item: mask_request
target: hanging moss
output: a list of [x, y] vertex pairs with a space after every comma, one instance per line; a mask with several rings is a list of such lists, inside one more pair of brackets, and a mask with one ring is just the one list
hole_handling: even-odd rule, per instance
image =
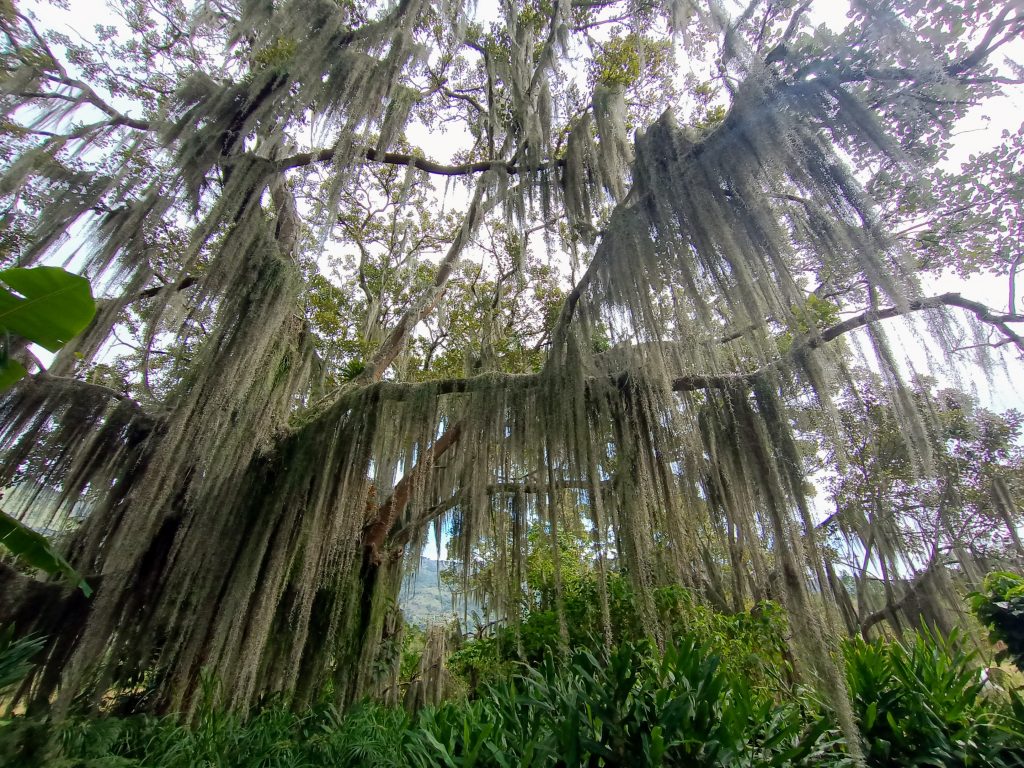
[[[533, 51], [533, 34], [509, 24], [517, 42], [507, 60], [487, 63], [506, 84], [525, 139], [517, 159], [528, 181], [509, 190], [507, 167], [484, 176], [458, 240], [468, 240], [487, 210], [503, 198], [521, 219], [538, 184], [545, 213], [556, 185], [577, 234], [598, 244], [586, 273], [565, 302], [543, 370], [533, 375], [483, 374], [469, 379], [419, 383], [381, 381], [388, 359], [329, 398], [308, 401], [316, 382], [311, 339], [300, 318], [297, 214], [276, 159], [282, 150], [281, 127], [316, 106], [336, 140], [324, 205], [331, 215], [368, 128], [378, 127], [382, 152], [407, 119], [410, 92], [392, 83], [421, 57], [412, 32], [425, 4], [405, 1], [379, 21], [353, 29], [340, 6], [327, 0], [288, 0], [282, 3], [247, 2], [233, 41], [250, 45], [251, 72], [234, 83], [197, 74], [182, 86], [161, 136], [180, 169], [173, 181], [105, 217], [92, 266], [116, 272], [136, 292], [152, 278], [145, 233], [172, 210], [167, 195], [191, 202], [199, 222], [176, 282], [203, 266], [190, 311], [214, 316], [187, 374], [159, 413], [147, 414], [124, 398], [45, 375], [27, 381], [0, 400], [5, 481], [24, 469], [62, 492], [52, 517], [66, 520], [78, 499], [89, 498], [93, 510], [69, 545], [71, 564], [100, 585], [71, 641], [54, 644], [29, 694], [64, 707], [83, 688], [97, 698], [150, 672], [161, 680], [159, 709], [192, 711], [197, 703], [202, 669], [219, 678], [232, 706], [244, 710], [269, 693], [284, 693], [300, 707], [330, 688], [341, 703], [394, 688], [401, 625], [395, 605], [405, 560], [427, 536], [454, 528], [467, 584], [479, 543], [496, 543], [503, 581], [493, 584], [493, 609], [513, 614], [523, 585], [530, 523], [542, 522], [553, 556], [556, 603], [563, 601], [557, 531], [582, 506], [592, 532], [606, 640], [611, 638], [605, 567], [611, 551], [632, 581], [644, 627], [656, 640], [664, 636], [652, 595], [664, 583], [685, 583], [722, 605], [775, 596], [789, 609], [794, 658], [831, 699], [852, 742], [857, 738], [842, 679], [831, 655], [839, 618], [851, 619], [831, 566], [817, 541], [789, 411], [794, 402], [817, 404], [838, 440], [839, 421], [828, 392], [850, 374], [825, 344], [800, 285], [802, 273], [827, 272], [835, 281], [870, 284], [873, 294], [904, 308], [918, 291], [828, 134], [858, 142], [891, 161], [900, 159], [868, 110], [828, 77], [785, 86], [763, 71], [749, 71], [723, 124], [701, 139], [677, 125], [670, 111], [628, 145], [623, 92], [602, 88], [570, 134], [558, 185], [551, 183], [549, 65], [569, 8], [559, 3], [544, 51]], [[924, 467], [928, 463], [928, 421], [911, 400], [883, 334], [870, 330], [873, 356], [896, 397], [900, 427]], [[55, 370], [70, 373], [72, 353], [95, 356], [126, 303], [114, 301]], [[872, 532], [882, 567], [898, 568], [899, 543]], [[174, 290], [158, 291], [147, 341], [166, 331], [160, 322]], [[617, 203], [598, 242], [591, 222], [608, 193]], [[444, 290], [440, 279], [415, 306], [427, 312]], [[53, 611], [36, 622], [42, 632], [61, 632]], [[596, 328], [607, 328], [611, 346], [595, 350]], [[674, 3], [680, 25], [691, 4]]]

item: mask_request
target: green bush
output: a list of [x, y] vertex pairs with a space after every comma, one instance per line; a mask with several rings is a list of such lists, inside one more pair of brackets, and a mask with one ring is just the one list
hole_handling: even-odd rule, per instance
[[396, 768], [410, 765], [409, 756], [415, 752], [415, 732], [410, 729], [408, 718], [403, 709], [369, 705], [359, 706], [343, 717], [333, 707], [321, 706], [298, 715], [282, 704], [270, 704], [246, 719], [217, 708], [203, 707], [193, 726], [183, 726], [173, 719], [141, 716], [128, 718], [103, 717], [71, 718], [57, 725], [44, 720], [11, 719], [0, 730], [0, 764], [14, 768], [86, 768], [189, 768], [198, 767], [221, 768], [355, 768], [368, 765]]
[[[785, 640], [788, 629], [783, 609], [776, 603], [766, 601], [756, 604], [747, 612], [728, 614], [713, 609], [688, 590], [678, 586], [656, 588], [653, 598], [660, 622], [670, 639], [689, 638], [718, 657], [727, 674], [742, 676], [756, 686], [778, 690], [785, 687], [792, 678]], [[493, 635], [468, 642], [450, 656], [448, 668], [465, 682], [472, 695], [487, 684], [508, 677], [517, 661], [537, 666], [550, 653], [564, 651], [557, 612], [553, 610], [532, 610], [517, 625], [498, 628]], [[603, 646], [600, 605], [596, 582], [592, 577], [576, 578], [565, 588], [564, 603], [569, 649], [587, 648], [594, 651]], [[618, 644], [641, 641], [648, 637], [637, 608], [638, 603], [625, 577], [613, 573], [607, 581], [613, 640]]]
[[817, 764], [829, 754], [839, 755], [829, 722], [813, 706], [783, 705], [749, 687], [741, 678], [725, 675], [717, 657], [708, 655], [692, 640], [658, 654], [646, 642], [628, 642], [611, 651], [580, 649], [566, 662], [549, 653], [538, 669], [524, 665], [519, 675], [507, 682], [490, 686], [479, 700], [461, 705], [453, 704], [422, 713], [417, 726], [436, 763], [448, 766], [565, 765], [642, 766], [755, 766]]
[[923, 630], [907, 643], [851, 639], [845, 646], [847, 678], [854, 709], [865, 741], [869, 765], [876, 766], [930, 765], [935, 766], [1001, 766], [1024, 765], [1024, 730], [1010, 703], [982, 695], [984, 685], [975, 653], [965, 651], [956, 632], [947, 639], [929, 630]]
[[1002, 642], [1006, 647], [997, 654], [998, 661], [1009, 657], [1020, 670], [1024, 672], [1024, 576], [1008, 572], [994, 572], [985, 577], [982, 593], [976, 593], [971, 596], [971, 606], [979, 620], [990, 630], [990, 640], [995, 643]]
[[724, 674], [717, 659], [690, 642], [659, 655], [643, 642], [623, 644], [613, 651], [578, 650], [567, 662], [548, 654], [538, 668], [523, 665], [515, 675], [489, 685], [482, 697], [424, 709], [411, 720], [401, 709], [363, 705], [342, 718], [332, 707], [317, 707], [298, 716], [281, 704], [270, 704], [247, 719], [225, 712], [211, 694], [188, 728], [167, 718], [73, 718], [58, 726], [17, 717], [0, 730], [0, 751], [15, 766], [144, 766], [148, 768], [304, 766], [556, 766], [560, 765], [745, 766], [815, 764], [828, 753], [838, 753], [826, 719], [805, 706], [780, 705]]

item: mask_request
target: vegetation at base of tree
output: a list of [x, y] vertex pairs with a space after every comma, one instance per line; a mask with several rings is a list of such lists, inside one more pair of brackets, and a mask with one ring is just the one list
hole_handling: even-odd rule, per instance
[[[561, 626], [553, 594], [545, 596], [516, 623], [500, 626], [454, 650], [446, 663], [455, 678], [455, 688], [463, 688], [474, 698], [488, 682], [502, 679], [523, 663], [536, 666], [542, 663], [551, 648], [589, 648], [596, 653], [603, 645], [599, 588], [593, 567], [585, 567], [581, 560], [562, 559], [562, 606], [565, 616], [566, 638], [561, 638]], [[753, 685], [772, 687], [794, 678], [786, 641], [787, 624], [783, 609], [776, 602], [764, 601], [736, 614], [714, 610], [688, 590], [675, 585], [655, 589], [654, 598], [667, 637], [688, 637], [718, 658], [718, 663], [731, 676], [744, 676]], [[642, 643], [648, 638], [638, 608], [638, 602], [627, 577], [616, 573], [607, 576], [611, 644]], [[551, 574], [535, 561], [546, 558], [542, 549], [531, 558], [527, 588], [542, 593], [551, 589]], [[563, 543], [572, 539], [562, 531]], [[571, 543], [562, 547], [568, 552]]]
[[32, 668], [31, 658], [43, 648], [43, 639], [30, 636], [16, 637], [15, 629], [13, 625], [0, 626], [0, 697], [8, 693], [11, 688], [22, 680]]
[[[328, 703], [295, 713], [284, 701], [266, 701], [247, 718], [226, 710], [216, 682], [204, 679], [202, 703], [188, 726], [171, 717], [79, 715], [57, 722], [45, 718], [9, 717], [0, 721], [0, 752], [10, 768], [106, 767], [189, 768], [193, 766], [309, 768], [357, 766], [510, 768], [514, 766], [671, 766], [688, 767], [847, 766], [851, 764], [840, 729], [826, 703], [804, 685], [761, 685], [692, 638], [681, 636], [660, 653], [648, 642], [625, 641], [608, 651], [599, 643], [560, 654], [549, 649], [538, 661], [514, 664], [508, 673], [481, 686], [475, 697], [454, 699], [410, 714], [403, 708], [366, 702], [344, 714]], [[943, 638], [926, 629], [901, 642], [850, 640], [843, 648], [844, 664], [869, 766], [1015, 766], [1024, 764], [1024, 704], [1018, 692], [984, 691], [978, 659], [957, 636]], [[7, 650], [0, 649], [0, 668], [6, 668]], [[741, 633], [749, 643], [760, 633]]]
[[867, 641], [855, 637], [845, 643], [846, 673], [869, 765], [882, 766], [930, 765], [943, 766], [986, 766], [1019, 765], [1024, 761], [1024, 719], [1024, 699], [1017, 690], [987, 692], [976, 652], [966, 651], [965, 638], [955, 632], [946, 638], [927, 628], [901, 642]]

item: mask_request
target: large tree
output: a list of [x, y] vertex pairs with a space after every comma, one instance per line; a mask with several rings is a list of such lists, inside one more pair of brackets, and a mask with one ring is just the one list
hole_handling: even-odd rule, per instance
[[[952, 293], [926, 295], [916, 278], [921, 269], [985, 269], [1014, 278], [1020, 264], [1019, 241], [1004, 236], [1019, 206], [1019, 140], [985, 157], [962, 178], [941, 166], [959, 117], [1020, 79], [1002, 49], [1024, 30], [1019, 2], [855, 2], [844, 30], [814, 25], [811, 1], [757, 0], [736, 8], [719, 0], [510, 2], [474, 9], [457, 2], [313, 0], [134, 0], [87, 42], [47, 28], [25, 8], [2, 4], [4, 259], [21, 264], [67, 255], [107, 295], [90, 330], [0, 404], [5, 483], [23, 471], [61, 491], [60, 518], [85, 498], [90, 513], [67, 541], [67, 557], [96, 589], [91, 600], [7, 573], [1, 612], [50, 635], [45, 662], [24, 694], [37, 704], [159, 679], [159, 709], [191, 708], [205, 667], [241, 708], [277, 691], [302, 704], [330, 689], [342, 702], [378, 689], [397, 665], [395, 600], [406, 555], [416, 559], [428, 530], [455, 531], [469, 567], [475, 542], [488, 541], [515, 575], [534, 522], [550, 535], [557, 598], [559, 525], [585, 514], [599, 572], [612, 560], [630, 577], [649, 633], [660, 636], [651, 590], [663, 582], [728, 592], [732, 604], [774, 595], [788, 608], [797, 663], [847, 713], [843, 683], [825, 650], [838, 623], [834, 573], [817, 536], [794, 424], [810, 409], [832, 445], [844, 446], [846, 425], [832, 395], [850, 382], [845, 337], [859, 328], [916, 472], [930, 467], [930, 413], [916, 402], [883, 327], [895, 317], [924, 317], [918, 331], [951, 346], [1023, 346], [1013, 297], [1005, 313]], [[439, 159], [452, 135], [460, 144], [455, 157]]]

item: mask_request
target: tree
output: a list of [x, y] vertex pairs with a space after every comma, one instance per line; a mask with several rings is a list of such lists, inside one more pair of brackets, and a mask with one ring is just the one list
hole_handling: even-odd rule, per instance
[[[961, 597], [954, 592], [950, 576], [968, 584], [980, 584], [982, 572], [1021, 558], [1020, 513], [1015, 504], [1024, 469], [1019, 443], [1022, 415], [1013, 409], [1001, 415], [980, 407], [974, 397], [953, 389], [936, 389], [935, 382], [922, 377], [915, 381], [910, 393], [918, 410], [929, 413], [926, 455], [913, 452], [901, 435], [900, 406], [888, 395], [878, 391], [878, 380], [859, 382], [855, 393], [840, 402], [848, 444], [834, 447], [828, 461], [832, 473], [826, 488], [833, 511], [819, 526], [837, 553], [835, 562], [854, 579], [857, 606], [849, 605], [850, 630], [864, 633], [885, 618], [897, 629], [915, 626], [921, 616], [947, 630], [956, 622], [947, 616], [960, 609]], [[883, 604], [871, 604], [870, 585], [883, 585]]]
[[[161, 710], [195, 706], [203, 667], [219, 678], [238, 709], [278, 691], [300, 706], [328, 688], [343, 703], [377, 688], [398, 669], [396, 599], [404, 558], [454, 516], [463, 542], [490, 538], [514, 561], [532, 521], [542, 520], [555, 545], [565, 509], [583, 502], [596, 552], [614, 546], [630, 577], [647, 631], [659, 635], [653, 587], [670, 580], [698, 589], [728, 574], [735, 602], [776, 595], [788, 609], [797, 664], [834, 701], [848, 735], [856, 732], [841, 675], [826, 653], [834, 614], [791, 423], [793, 410], [814, 401], [830, 423], [830, 440], [844, 439], [832, 393], [849, 375], [839, 337], [863, 327], [887, 387], [902, 404], [902, 435], [913, 446], [926, 434], [882, 325], [891, 318], [921, 313], [949, 336], [963, 314], [977, 335], [1024, 348], [1012, 325], [1023, 318], [950, 294], [926, 296], [914, 278], [918, 245], [888, 235], [921, 219], [920, 208], [888, 206], [919, 187], [911, 168], [932, 168], [967, 105], [1014, 83], [1019, 72], [997, 60], [1024, 24], [1018, 3], [858, 3], [840, 33], [809, 24], [810, 3], [767, 0], [730, 14], [720, 2], [501, 2], [493, 19], [469, 22], [461, 4], [402, 0], [394, 5], [318, 0], [153, 3], [137, 0], [89, 44], [40, 27], [26, 10], [4, 10], [5, 193], [11, 259], [23, 264], [43, 259], [69, 237], [86, 237], [82, 269], [111, 288], [89, 333], [3, 400], [5, 478], [23, 466], [31, 443], [42, 481], [92, 499], [92, 511], [69, 546], [68, 557], [97, 590], [63, 625], [31, 685], [36, 704], [158, 678]], [[17, 582], [6, 589], [2, 614], [51, 632], [68, 598]], [[468, 136], [465, 148], [446, 164], [412, 137], [456, 125]], [[75, 370], [122, 355], [126, 389], [84, 385]], [[672, 52], [709, 78], [678, 76]], [[826, 302], [849, 314], [827, 323]]]

